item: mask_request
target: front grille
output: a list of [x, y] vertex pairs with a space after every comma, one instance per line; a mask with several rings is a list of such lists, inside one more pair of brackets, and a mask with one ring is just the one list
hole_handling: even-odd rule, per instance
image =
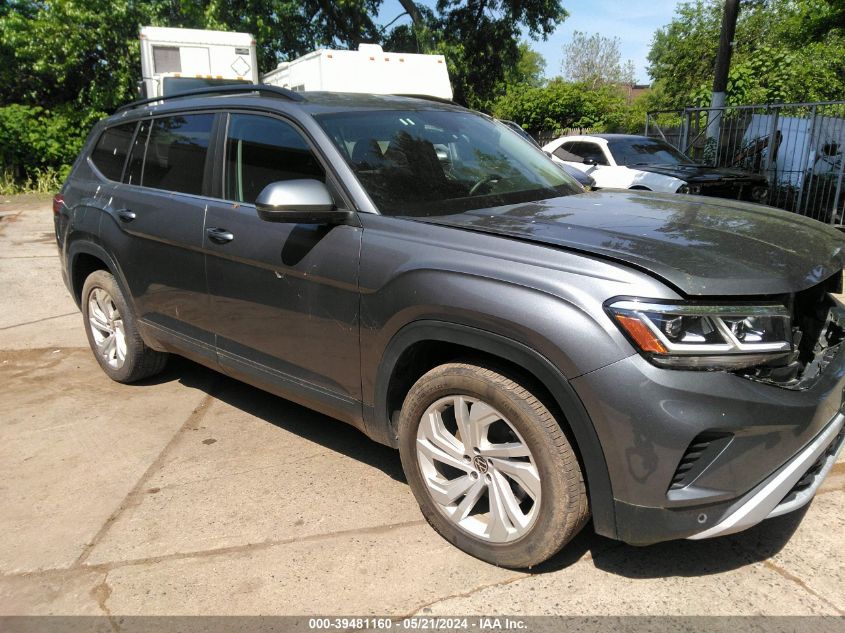
[[[687, 486], [698, 476], [729, 441], [732, 435], [727, 433], [709, 431], [698, 435], [690, 444], [686, 450], [677, 467], [670, 484], [669, 490], [676, 490]], [[706, 455], [707, 459], [702, 460]]]

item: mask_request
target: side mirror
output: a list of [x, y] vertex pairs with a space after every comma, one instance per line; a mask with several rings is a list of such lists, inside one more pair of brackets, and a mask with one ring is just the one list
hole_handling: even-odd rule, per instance
[[137, 94], [140, 99], [144, 99], [148, 97], [147, 90], [147, 83], [143, 80], [139, 80], [136, 84], [136, 88]]
[[597, 161], [593, 158], [588, 157], [583, 159], [583, 164], [594, 166], [597, 165]]
[[351, 218], [352, 212], [337, 210], [329, 191], [323, 182], [313, 179], [298, 179], [294, 180], [271, 182], [262, 190], [256, 199], [255, 206], [260, 218], [266, 221], [292, 223], [329, 224], [344, 224]]

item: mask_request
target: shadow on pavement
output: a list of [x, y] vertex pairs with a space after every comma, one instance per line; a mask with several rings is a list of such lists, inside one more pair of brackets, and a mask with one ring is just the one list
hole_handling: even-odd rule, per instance
[[360, 431], [348, 424], [316, 412], [178, 356], [171, 356], [164, 372], [150, 379], [134, 384], [142, 386], [178, 381], [185, 386], [201, 390], [228, 404], [284, 430], [320, 444], [333, 451], [343, 454], [380, 470], [397, 481], [405, 483], [398, 452], [371, 440]]
[[[603, 571], [632, 579], [677, 576], [701, 576], [722, 573], [765, 560], [777, 554], [791, 538], [807, 511], [808, 506], [801, 510], [770, 520], [738, 534], [700, 541], [679, 540], [642, 547], [635, 547], [594, 534], [592, 522], [560, 552], [548, 561], [528, 571], [535, 574], [554, 572], [570, 566], [587, 556], [591, 557], [594, 565]], [[201, 390], [228, 404], [278, 427], [378, 469], [395, 480], [405, 483], [398, 452], [373, 441], [351, 426], [206, 368], [183, 358], [174, 356], [163, 373], [138, 385], [160, 384], [176, 380], [188, 387]]]
[[597, 535], [590, 524], [560, 553], [532, 571], [536, 573], [552, 572], [567, 567], [589, 553], [596, 568], [606, 572], [630, 578], [656, 578], [674, 576], [703, 576], [730, 571], [771, 558], [785, 546], [800, 524], [809, 506], [802, 509], [764, 522], [737, 534], [699, 541], [685, 540], [676, 540], [643, 547], [632, 546]]

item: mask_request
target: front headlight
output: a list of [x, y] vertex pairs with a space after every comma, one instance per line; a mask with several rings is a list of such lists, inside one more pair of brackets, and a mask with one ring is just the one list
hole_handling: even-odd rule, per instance
[[699, 195], [701, 192], [701, 187], [700, 185], [685, 183], [679, 187], [676, 191], [676, 193], [683, 194]]
[[792, 350], [791, 322], [788, 310], [782, 304], [752, 305], [706, 305], [651, 303], [647, 300], [620, 300], [606, 306], [607, 311], [623, 332], [647, 359], [658, 366], [689, 369], [738, 369], [762, 364], [789, 355]]

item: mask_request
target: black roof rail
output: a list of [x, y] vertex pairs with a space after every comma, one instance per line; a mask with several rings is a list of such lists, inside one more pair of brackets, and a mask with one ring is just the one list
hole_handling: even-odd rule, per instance
[[153, 97], [137, 100], [119, 107], [115, 113], [136, 108], [150, 103], [206, 95], [235, 94], [255, 92], [289, 100], [299, 102], [307, 100], [301, 94], [285, 88], [263, 84], [232, 84], [196, 89], [172, 95]]

